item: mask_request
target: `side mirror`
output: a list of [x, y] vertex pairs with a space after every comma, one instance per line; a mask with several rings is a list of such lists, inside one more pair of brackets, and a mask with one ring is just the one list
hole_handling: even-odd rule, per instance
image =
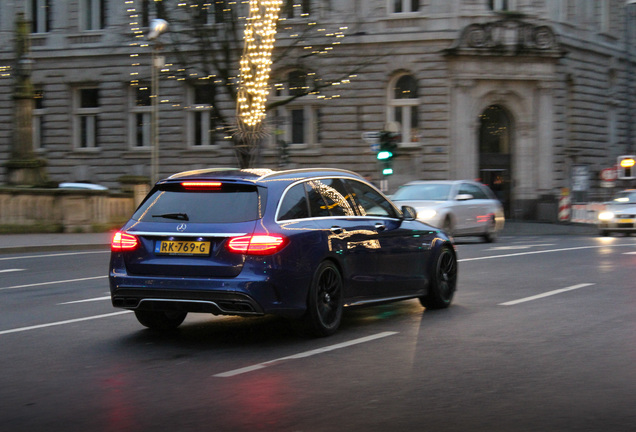
[[455, 200], [460, 201], [465, 201], [474, 199], [474, 196], [470, 194], [458, 194], [455, 198]]
[[410, 206], [401, 206], [402, 215], [402, 219], [407, 221], [416, 220], [417, 218], [417, 213], [416, 209]]

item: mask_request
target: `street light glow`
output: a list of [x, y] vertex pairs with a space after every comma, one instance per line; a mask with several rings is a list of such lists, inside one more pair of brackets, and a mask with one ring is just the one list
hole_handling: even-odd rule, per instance
[[168, 24], [166, 20], [160, 19], [153, 19], [149, 25], [150, 30], [147, 36], [147, 40], [151, 41], [155, 39], [162, 34], [168, 29]]

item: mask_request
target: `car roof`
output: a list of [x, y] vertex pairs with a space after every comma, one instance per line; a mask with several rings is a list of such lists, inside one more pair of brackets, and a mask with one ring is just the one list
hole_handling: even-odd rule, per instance
[[203, 180], [208, 179], [242, 181], [256, 183], [264, 183], [274, 180], [288, 180], [292, 181], [299, 180], [306, 178], [320, 177], [324, 176], [329, 177], [347, 177], [351, 178], [362, 179], [360, 175], [352, 171], [333, 168], [308, 168], [288, 170], [278, 170], [255, 168], [240, 169], [236, 168], [211, 168], [186, 171], [174, 174], [158, 183], [178, 181], [193, 179]]
[[59, 188], [66, 189], [75, 189], [96, 190], [108, 190], [108, 188], [104, 186], [90, 183], [80, 182], [63, 182], [58, 185]]
[[462, 183], [467, 183], [476, 184], [478, 183], [472, 180], [415, 180], [417, 181], [412, 181], [404, 184], [404, 186], [408, 185], [431, 184], [447, 184], [452, 185]]

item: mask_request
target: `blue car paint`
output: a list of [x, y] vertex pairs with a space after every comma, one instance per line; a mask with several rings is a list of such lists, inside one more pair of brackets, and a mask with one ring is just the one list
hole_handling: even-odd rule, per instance
[[[158, 256], [154, 253], [158, 239], [187, 235], [176, 230], [180, 222], [140, 223], [130, 220], [121, 230], [133, 234], [142, 232], [140, 250], [132, 252], [111, 252], [110, 287], [114, 306], [132, 309], [138, 307], [128, 298], [141, 298], [191, 300], [215, 299], [217, 295], [249, 303], [253, 310], [216, 310], [212, 312], [239, 315], [275, 314], [295, 318], [306, 312], [308, 291], [315, 272], [321, 262], [329, 259], [336, 264], [343, 276], [345, 304], [351, 305], [402, 298], [415, 298], [426, 294], [432, 269], [429, 263], [443, 245], [452, 245], [451, 240], [438, 230], [420, 222], [388, 217], [323, 217], [276, 222], [276, 212], [283, 194], [292, 184], [301, 180], [332, 176], [363, 181], [358, 175], [339, 171], [312, 171], [307, 177], [297, 171], [264, 178], [243, 172], [180, 174], [157, 184], [194, 179], [205, 179], [258, 185], [267, 189], [263, 217], [256, 221], [209, 226], [188, 224], [188, 232], [204, 234], [279, 233], [289, 238], [289, 244], [276, 254], [267, 257], [225, 253], [223, 238], [216, 244], [210, 257], [188, 257]], [[149, 272], [139, 272], [145, 266], [149, 269], [155, 266], [166, 268], [165, 275], [153, 275]], [[221, 255], [225, 257], [224, 268], [219, 274], [212, 259]], [[341, 236], [331, 231], [333, 225], [341, 226], [346, 234]], [[179, 274], [185, 261], [191, 268], [191, 273]], [[378, 232], [372, 228], [380, 224], [386, 228]], [[147, 233], [156, 233], [155, 239]]]

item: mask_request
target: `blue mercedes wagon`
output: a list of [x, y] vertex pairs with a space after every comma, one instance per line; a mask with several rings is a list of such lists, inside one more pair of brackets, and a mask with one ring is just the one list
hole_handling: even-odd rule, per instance
[[272, 314], [296, 319], [312, 336], [332, 335], [340, 325], [344, 307], [417, 298], [425, 308], [439, 309], [450, 306], [456, 288], [458, 273], [456, 251], [450, 238], [439, 229], [417, 221], [414, 209], [406, 206], [399, 209], [378, 190], [355, 172], [333, 169], [303, 169], [280, 171], [261, 169], [216, 169], [183, 172], [157, 182], [130, 219], [112, 238], [109, 280], [113, 307], [132, 310], [141, 324], [152, 329], [165, 330], [177, 328], [189, 312], [245, 316]]

